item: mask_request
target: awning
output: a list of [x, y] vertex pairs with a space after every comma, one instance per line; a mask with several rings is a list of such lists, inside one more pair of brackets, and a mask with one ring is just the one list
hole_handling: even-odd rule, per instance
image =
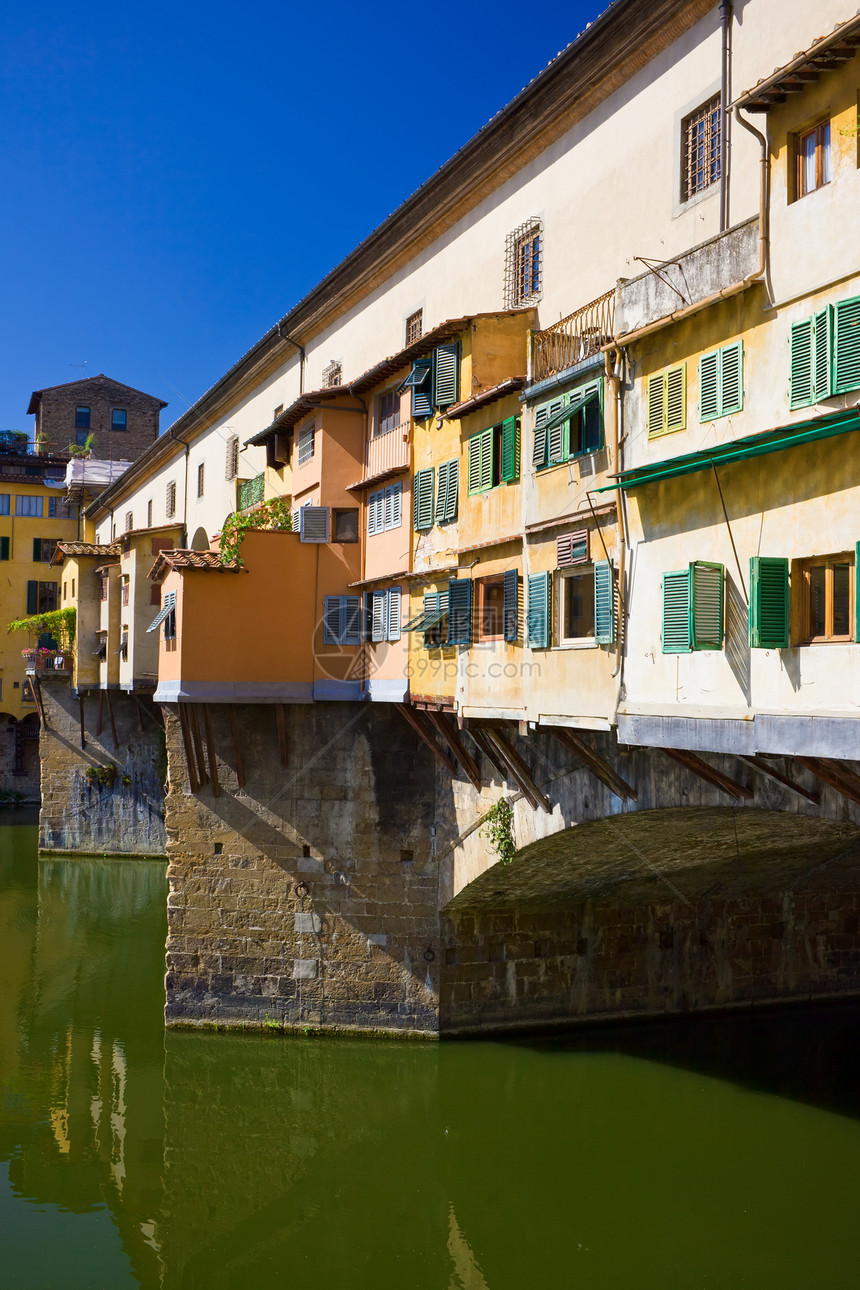
[[684, 475], [798, 446], [855, 430], [860, 429], [860, 409], [852, 409], [798, 423], [790, 428], [786, 427], [732, 442], [704, 451], [666, 460], [621, 473], [616, 478], [617, 482], [594, 490], [600, 492], [622, 489], [628, 490], [666, 479]]
[[592, 389], [572, 402], [567, 404], [563, 409], [552, 417], [539, 428], [543, 431], [549, 431], [563, 424], [579, 413], [584, 407], [594, 401], [599, 401], [599, 390]]
[[401, 630], [405, 632], [418, 631], [426, 632], [435, 626], [448, 616], [448, 607], [447, 602], [443, 607], [424, 610], [417, 616], [405, 625]]

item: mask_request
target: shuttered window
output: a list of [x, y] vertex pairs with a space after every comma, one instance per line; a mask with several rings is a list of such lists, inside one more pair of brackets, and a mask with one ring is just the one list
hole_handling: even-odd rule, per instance
[[504, 571], [504, 589], [503, 612], [504, 627], [503, 631], [504, 641], [513, 643], [517, 641], [519, 634], [519, 577], [516, 569]]
[[238, 472], [239, 452], [239, 441], [238, 436], [233, 436], [228, 439], [226, 447], [225, 476], [226, 480], [230, 481], [236, 478]]
[[682, 430], [686, 427], [686, 363], [668, 369], [663, 372], [649, 376], [647, 383], [647, 401], [648, 433], [650, 437]]
[[743, 404], [743, 343], [739, 341], [701, 356], [699, 366], [699, 417], [702, 422], [741, 411]]
[[455, 645], [469, 645], [472, 639], [472, 583], [470, 579], [455, 579], [448, 582], [448, 643]]
[[459, 344], [455, 342], [438, 346], [434, 353], [433, 385], [434, 389], [433, 401], [436, 408], [441, 410], [449, 407], [457, 402], [459, 395]]
[[402, 483], [398, 482], [370, 493], [367, 500], [368, 534], [374, 535], [387, 530], [400, 527], [402, 520]]
[[529, 574], [528, 581], [527, 627], [527, 642], [531, 648], [549, 648], [551, 641], [550, 614], [551, 608], [551, 576], [549, 572]]
[[512, 417], [471, 437], [468, 441], [468, 491], [470, 495], [487, 491], [502, 484], [517, 481], [520, 473], [520, 431], [519, 418]]
[[432, 527], [434, 515], [434, 496], [435, 468], [431, 467], [416, 472], [413, 485], [413, 522], [415, 530], [424, 530]]
[[436, 504], [435, 520], [437, 524], [456, 519], [458, 511], [459, 459], [453, 459], [440, 464]]
[[789, 589], [789, 564], [787, 558], [758, 556], [750, 558], [749, 644], [753, 648], [787, 648], [789, 644], [790, 614]]
[[556, 538], [557, 558], [557, 567], [562, 568], [588, 562], [589, 556], [589, 530], [577, 530], [560, 536]]
[[546, 426], [549, 416], [549, 405], [543, 405], [535, 409], [534, 420], [534, 435], [532, 460], [533, 466], [536, 470], [548, 465], [548, 437]]
[[393, 642], [401, 639], [401, 587], [392, 587], [387, 590], [387, 612], [386, 616], [388, 640]]
[[594, 563], [594, 591], [595, 637], [598, 644], [613, 644], [615, 640], [615, 602], [613, 573], [611, 564], [605, 560]]
[[839, 394], [860, 388], [860, 296], [835, 304], [834, 341], [834, 393]]
[[312, 543], [317, 544], [328, 543], [330, 539], [330, 507], [304, 506], [299, 510], [300, 538], [301, 543]]
[[828, 306], [811, 317], [792, 325], [790, 335], [790, 405], [792, 409], [811, 405], [832, 395], [831, 364], [832, 308]]
[[173, 480], [166, 484], [166, 496], [165, 500], [166, 512], [166, 518], [172, 518], [175, 516], [176, 504], [176, 484]]
[[323, 629], [324, 643], [340, 645], [359, 645], [360, 640], [361, 601], [359, 596], [325, 596], [324, 601], [324, 614]]
[[401, 637], [401, 587], [395, 587], [376, 591], [367, 596], [369, 616], [369, 628], [368, 637], [373, 643], [398, 641]]
[[415, 361], [411, 373], [398, 389], [411, 389], [412, 399], [412, 417], [416, 420], [422, 420], [431, 416], [433, 412], [433, 358], [423, 358]]
[[602, 379], [577, 388], [535, 409], [535, 434], [532, 459], [535, 469], [562, 462], [597, 451], [603, 446]]
[[520, 472], [520, 419], [516, 417], [510, 417], [502, 423], [501, 434], [501, 468], [500, 472], [502, 482], [511, 482], [519, 478]]
[[470, 438], [468, 442], [468, 455], [469, 465], [468, 488], [469, 494], [489, 491], [499, 479], [494, 468], [494, 428], [491, 427]]
[[672, 653], [721, 649], [723, 644], [724, 594], [724, 568], [721, 564], [700, 561], [691, 563], [685, 570], [668, 572], [663, 575], [663, 616], [662, 653]]

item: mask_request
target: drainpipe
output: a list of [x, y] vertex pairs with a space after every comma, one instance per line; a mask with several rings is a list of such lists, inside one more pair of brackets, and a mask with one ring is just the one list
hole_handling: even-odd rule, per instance
[[719, 7], [721, 30], [721, 37], [720, 146], [720, 231], [725, 233], [729, 223], [729, 178], [728, 174], [729, 144], [728, 134], [730, 125], [730, 118], [726, 109], [726, 105], [730, 98], [730, 41], [732, 14], [732, 3], [728, 0], [721, 0]]
[[761, 148], [760, 163], [759, 226], [759, 266], [755, 278], [765, 278], [768, 289], [768, 293], [772, 300], [769, 278], [769, 166], [768, 141], [765, 135], [741, 116], [739, 106], [735, 104], [734, 113], [735, 120], [756, 138]]
[[[620, 674], [623, 661], [623, 640], [626, 611], [625, 575], [627, 538], [623, 491], [619, 489], [616, 498], [616, 511], [620, 549], [618, 577], [619, 599], [619, 621], [616, 642], [616, 663], [613, 677]], [[620, 474], [622, 467], [622, 400], [621, 381], [618, 369], [621, 362], [621, 352], [617, 350], [604, 352], [606, 379], [615, 402], [614, 432], [612, 446], [612, 475]]]

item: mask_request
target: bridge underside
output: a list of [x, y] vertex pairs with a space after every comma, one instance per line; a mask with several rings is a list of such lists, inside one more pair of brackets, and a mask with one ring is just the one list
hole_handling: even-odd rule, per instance
[[852, 825], [791, 814], [730, 808], [663, 809], [613, 817], [577, 826], [526, 847], [508, 868], [496, 865], [462, 891], [443, 911], [440, 1027], [443, 1034], [629, 1016], [678, 1014], [713, 1009], [860, 994], [860, 831]]

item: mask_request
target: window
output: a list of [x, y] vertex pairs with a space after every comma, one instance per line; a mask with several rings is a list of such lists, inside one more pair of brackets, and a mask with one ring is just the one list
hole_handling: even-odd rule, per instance
[[468, 441], [468, 491], [470, 495], [487, 491], [504, 483], [516, 481], [520, 472], [520, 418], [512, 417], [471, 437]]
[[125, 409], [112, 409], [111, 416], [111, 429], [115, 431], [125, 431], [127, 428], [127, 413]]
[[37, 538], [33, 540], [33, 561], [46, 563], [50, 564], [56, 550], [58, 539], [39, 539]]
[[361, 641], [360, 625], [361, 611], [361, 602], [359, 596], [325, 596], [324, 601], [323, 630], [324, 643], [340, 645], [359, 645]]
[[331, 520], [329, 507], [317, 506], [306, 504], [298, 512], [298, 529], [301, 543], [326, 544], [330, 541]]
[[166, 484], [166, 518], [174, 518], [176, 509], [176, 484], [173, 480]]
[[58, 606], [59, 583], [53, 582], [27, 581], [27, 615], [46, 613], [55, 610]]
[[125, 532], [132, 532], [134, 526], [133, 521], [133, 512], [127, 512], [125, 515]]
[[421, 612], [403, 626], [402, 630], [406, 632], [421, 631], [424, 637], [424, 648], [438, 647], [447, 644], [446, 620], [448, 615], [449, 590], [439, 592], [426, 592], [423, 597], [423, 607]]
[[587, 563], [589, 559], [589, 530], [575, 530], [557, 537], [556, 544], [557, 566], [561, 568]]
[[277, 420], [284, 411], [284, 405], [282, 404], [277, 406], [274, 410], [273, 415], [273, 420]]
[[379, 395], [377, 417], [374, 432], [374, 437], [384, 435], [399, 427], [400, 421], [400, 395], [399, 390], [393, 389]]
[[366, 594], [366, 611], [367, 615], [366, 634], [368, 639], [375, 643], [386, 641], [391, 642], [400, 640], [402, 631], [401, 620], [401, 609], [402, 589], [398, 586]]
[[534, 419], [533, 465], [537, 469], [567, 461], [599, 450], [603, 444], [602, 380], [578, 388], [536, 408]]
[[58, 498], [54, 497], [50, 497], [48, 500], [48, 513], [49, 517], [56, 517], [58, 513]]
[[75, 414], [75, 428], [89, 430], [91, 422], [90, 417], [90, 406], [77, 406]]
[[440, 464], [436, 502], [435, 523], [440, 524], [455, 519], [458, 513], [459, 459], [453, 459]]
[[239, 457], [239, 441], [238, 436], [232, 436], [227, 440], [226, 449], [225, 472], [225, 477], [227, 481], [231, 481], [236, 478], [238, 473]]
[[854, 641], [855, 597], [855, 556], [853, 552], [834, 556], [819, 557], [800, 562], [799, 644]]
[[797, 136], [795, 142], [795, 197], [800, 198], [830, 183], [831, 175], [830, 132], [830, 120], [819, 123], [810, 130]]
[[433, 524], [434, 514], [434, 496], [435, 468], [429, 467], [415, 473], [413, 485], [413, 525], [415, 530], [419, 531], [431, 528]]
[[147, 633], [155, 632], [163, 623], [164, 629], [163, 633], [165, 641], [176, 641], [176, 591], [169, 591], [164, 593], [161, 609], [147, 629]]
[[442, 411], [454, 405], [459, 397], [460, 347], [458, 342], [439, 345], [432, 356], [415, 360], [410, 374], [398, 388], [398, 393], [409, 388], [412, 393], [412, 417], [417, 420], [423, 420], [433, 415], [434, 408]]
[[42, 517], [43, 513], [43, 498], [39, 496], [21, 495], [16, 495], [16, 515], [20, 517]]
[[405, 346], [411, 345], [419, 340], [423, 333], [423, 309], [419, 309], [406, 318], [405, 327]]
[[478, 625], [477, 640], [493, 641], [503, 639], [505, 622], [504, 609], [504, 577], [500, 575], [478, 580]]
[[397, 482], [369, 494], [367, 503], [368, 515], [368, 535], [374, 535], [392, 529], [400, 527], [402, 522], [402, 482]]
[[153, 523], [153, 502], [151, 498], [147, 502], [147, 528], [151, 528]]
[[358, 541], [358, 508], [334, 509], [334, 543], [354, 543]]
[[0, 561], [8, 561], [11, 557], [11, 540], [9, 536], [3, 536], [0, 540]]
[[299, 430], [297, 442], [297, 462], [299, 466], [306, 464], [313, 458], [315, 449], [315, 422], [311, 421]]
[[101, 601], [106, 601], [108, 598], [109, 579], [107, 574], [100, 575], [99, 597]]
[[10, 516], [10, 494], [0, 494], [0, 516]]
[[699, 419], [705, 421], [728, 415], [743, 410], [743, 345], [741, 340], [701, 356], [699, 364]]
[[724, 570], [722, 565], [705, 562], [693, 562], [685, 569], [664, 573], [663, 578], [663, 614], [662, 653], [677, 653], [701, 650], [720, 650], [723, 643], [723, 610]]
[[123, 606], [128, 606], [129, 602], [129, 581], [128, 577], [124, 577], [122, 581], [121, 590], [121, 602]]
[[322, 374], [322, 387], [326, 388], [339, 387], [342, 383], [342, 365], [340, 361], [332, 359], [323, 369]]
[[[127, 627], [123, 627], [121, 634], [121, 639], [119, 648], [114, 652], [121, 657], [122, 661], [128, 661], [128, 631]], [[123, 602], [127, 604], [127, 600]]]
[[543, 281], [542, 275], [543, 239], [542, 221], [534, 217], [508, 235], [506, 242], [504, 296], [505, 308], [517, 308], [540, 299]]
[[448, 586], [448, 644], [457, 645], [470, 645], [472, 638], [472, 583], [470, 579], [450, 579]]
[[204, 496], [205, 479], [205, 462], [200, 462], [197, 467], [197, 498], [199, 499]]
[[559, 639], [561, 643], [594, 638], [594, 583], [593, 572], [590, 568], [581, 572], [562, 574], [559, 580], [559, 616]]
[[688, 116], [683, 119], [681, 129], [681, 172], [680, 191], [681, 201], [685, 202], [698, 193], [703, 191], [720, 180], [720, 153], [722, 118], [721, 96], [717, 95]]
[[653, 437], [686, 429], [686, 363], [648, 377], [647, 384], [647, 416], [648, 436]]
[[811, 405], [823, 399], [860, 388], [860, 297], [854, 297], [825, 307], [811, 317], [792, 324], [790, 336], [790, 405], [792, 409]]

